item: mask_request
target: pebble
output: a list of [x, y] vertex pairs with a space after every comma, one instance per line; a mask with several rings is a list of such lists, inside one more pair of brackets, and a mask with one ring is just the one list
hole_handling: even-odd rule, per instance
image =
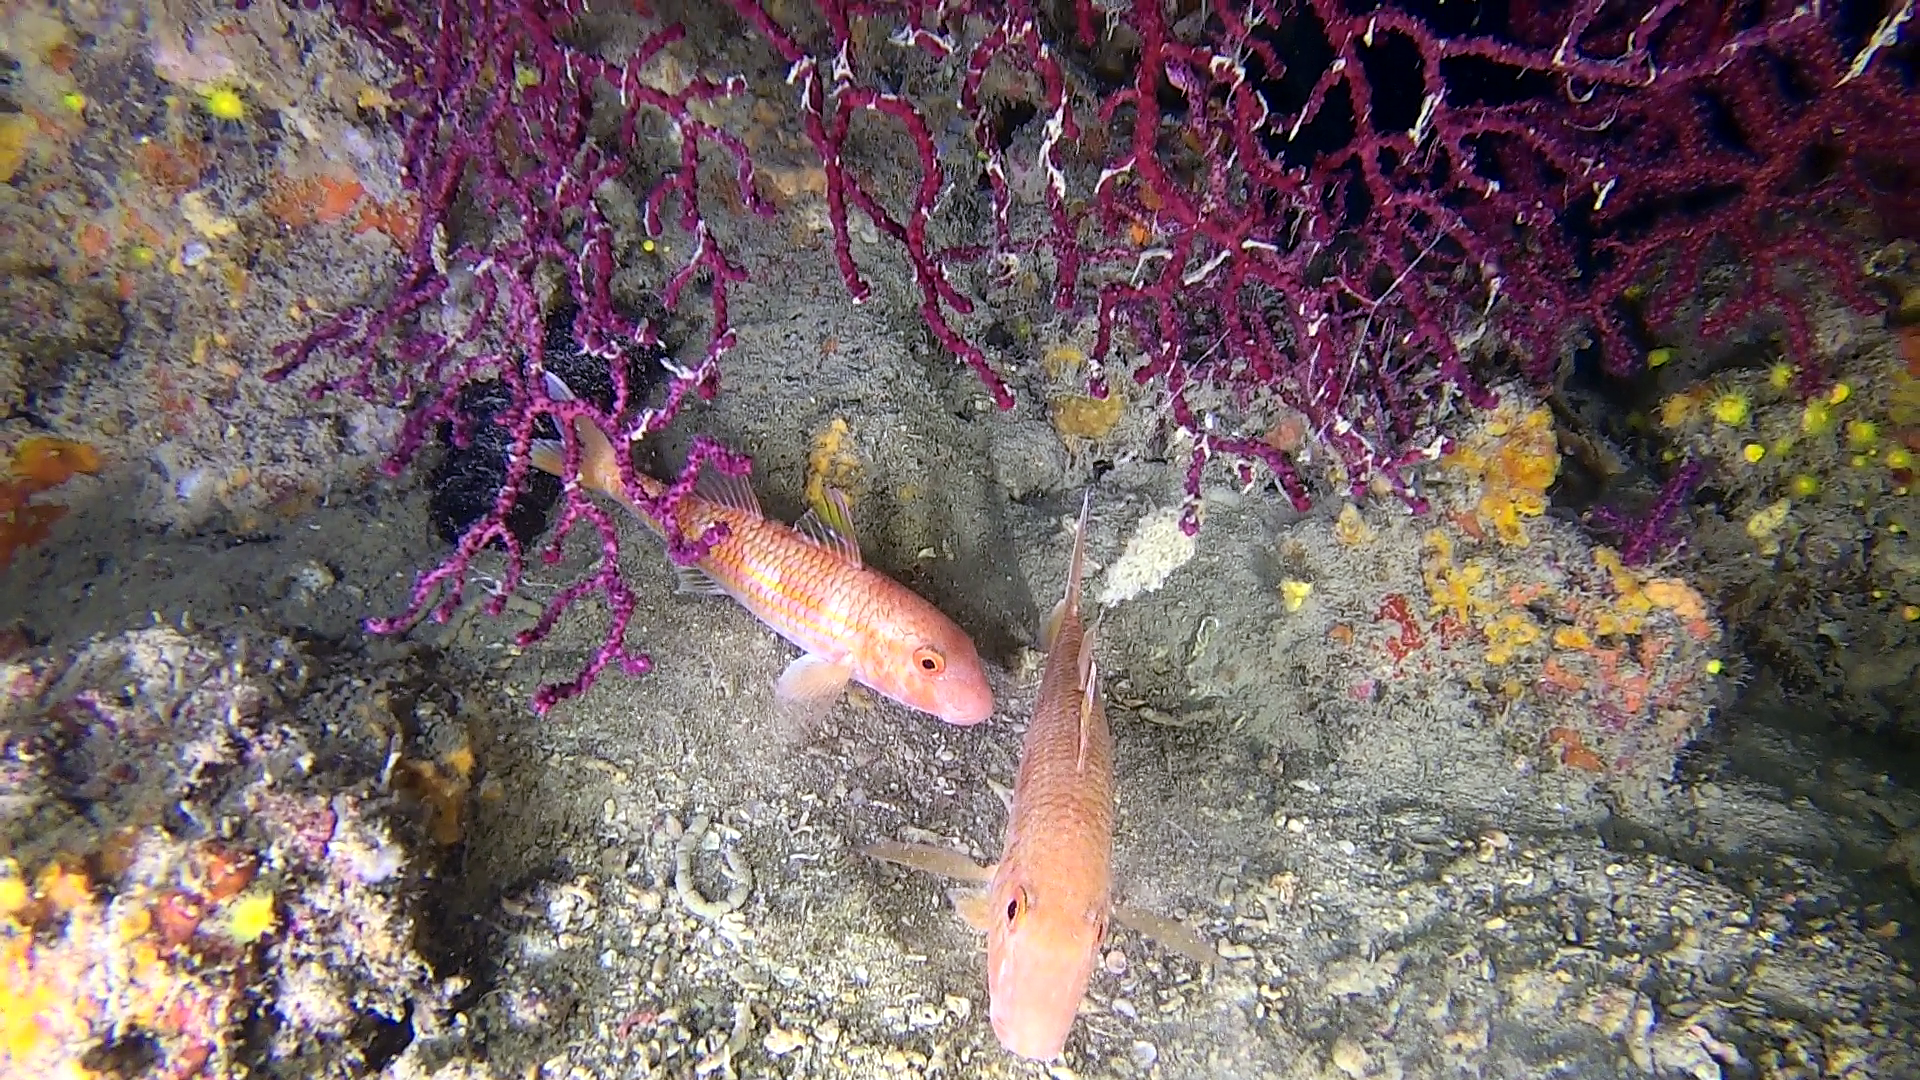
[[1369, 1064], [1369, 1056], [1363, 1047], [1349, 1036], [1341, 1036], [1334, 1042], [1330, 1055], [1332, 1063], [1344, 1074], [1354, 1080], [1360, 1080], [1367, 1075]]
[[1143, 1041], [1137, 1041], [1132, 1046], [1130, 1056], [1133, 1063], [1136, 1068], [1143, 1071], [1150, 1069], [1156, 1064], [1158, 1057], [1157, 1046], [1151, 1042]]
[[296, 567], [289, 575], [288, 599], [297, 604], [311, 604], [336, 584], [336, 577], [330, 568], [319, 562], [310, 560]]
[[1217, 954], [1223, 959], [1236, 961], [1253, 959], [1255, 955], [1254, 949], [1248, 945], [1230, 940], [1226, 940], [1219, 943], [1216, 949]]
[[965, 1022], [970, 1016], [973, 1004], [971, 999], [956, 995], [947, 995], [943, 1003], [947, 1011], [957, 1020]]
[[762, 1045], [769, 1054], [775, 1057], [779, 1057], [805, 1047], [808, 1042], [807, 1037], [802, 1033], [774, 1026], [762, 1040]]
[[1106, 971], [1115, 976], [1120, 976], [1125, 974], [1128, 968], [1128, 961], [1124, 952], [1117, 949], [1107, 952], [1102, 961]]
[[839, 1021], [830, 1018], [824, 1021], [815, 1028], [814, 1035], [823, 1045], [834, 1045], [839, 1041], [841, 1034], [841, 1027]]

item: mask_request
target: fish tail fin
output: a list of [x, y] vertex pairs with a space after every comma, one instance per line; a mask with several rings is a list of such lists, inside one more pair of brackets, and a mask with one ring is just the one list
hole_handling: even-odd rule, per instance
[[532, 442], [530, 450], [530, 464], [537, 470], [556, 476], [562, 476], [564, 472], [564, 455], [563, 444], [558, 440], [537, 439]]
[[[582, 417], [575, 421], [574, 430], [581, 447], [580, 475], [584, 485], [612, 494], [619, 494], [618, 465], [613, 444], [605, 432], [589, 419]], [[564, 445], [561, 440], [535, 439], [530, 446], [530, 463], [536, 469], [564, 479]], [[550, 371], [542, 374], [544, 388], [549, 399], [559, 404], [576, 401], [576, 396], [560, 377]]]

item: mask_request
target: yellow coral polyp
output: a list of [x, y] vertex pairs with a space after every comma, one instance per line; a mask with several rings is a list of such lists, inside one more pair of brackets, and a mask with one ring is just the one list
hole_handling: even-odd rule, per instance
[[272, 931], [276, 923], [274, 898], [270, 892], [254, 891], [243, 895], [232, 902], [227, 914], [227, 924], [230, 937], [242, 944], [251, 944]]
[[1298, 612], [1305, 603], [1313, 591], [1311, 583], [1294, 580], [1287, 580], [1280, 583], [1280, 590], [1284, 610], [1290, 613]]
[[1555, 630], [1551, 639], [1554, 646], [1562, 649], [1583, 651], [1593, 646], [1593, 641], [1586, 631], [1577, 627], [1563, 626]]
[[1835, 422], [1831, 406], [1824, 401], [1814, 400], [1808, 402], [1803, 410], [1800, 426], [1803, 432], [1809, 435], [1821, 435], [1832, 430]]
[[1625, 565], [1619, 554], [1611, 548], [1601, 547], [1595, 549], [1593, 558], [1597, 567], [1609, 575], [1613, 587], [1618, 596], [1614, 606], [1629, 615], [1643, 615], [1652, 609], [1653, 603], [1645, 594], [1640, 576], [1633, 570]]
[[1502, 405], [1483, 428], [1447, 457], [1446, 464], [1475, 476], [1482, 484], [1482, 493], [1476, 507], [1477, 514], [1506, 546], [1525, 546], [1530, 542], [1522, 519], [1543, 515], [1546, 504], [1545, 493], [1557, 477], [1559, 457], [1550, 409], [1540, 407], [1521, 412], [1513, 405]]
[[1064, 343], [1057, 343], [1046, 347], [1042, 354], [1042, 365], [1049, 375], [1056, 377], [1062, 377], [1085, 366], [1086, 358], [1084, 351], [1075, 345]]
[[1767, 453], [1766, 447], [1759, 443], [1749, 442], [1742, 447], [1742, 456], [1749, 464], [1756, 464], [1762, 461]]
[[1877, 425], [1870, 421], [1862, 420], [1855, 420], [1847, 423], [1846, 434], [1847, 442], [1851, 448], [1863, 451], [1872, 449], [1878, 441], [1879, 433]]
[[1075, 394], [1061, 396], [1052, 403], [1052, 419], [1054, 427], [1061, 436], [1092, 440], [1102, 438], [1109, 434], [1122, 417], [1125, 407], [1125, 397], [1115, 391], [1104, 399]]
[[239, 93], [231, 88], [220, 87], [207, 91], [203, 98], [203, 103], [209, 114], [220, 120], [234, 122], [242, 120], [246, 114], [246, 105]]
[[1791, 509], [1791, 502], [1787, 499], [1781, 499], [1752, 515], [1748, 520], [1745, 527], [1747, 534], [1758, 543], [1762, 554], [1769, 555], [1777, 554], [1780, 547], [1775, 535], [1785, 523]]
[[1786, 391], [1791, 385], [1796, 373], [1794, 366], [1785, 362], [1773, 364], [1769, 371], [1769, 385], [1776, 391]]
[[1517, 612], [1512, 612], [1489, 624], [1485, 631], [1489, 644], [1485, 660], [1491, 665], [1502, 666], [1512, 661], [1520, 650], [1538, 641], [1541, 636], [1540, 628], [1528, 617]]
[[1693, 403], [1684, 395], [1673, 395], [1661, 402], [1657, 415], [1657, 421], [1661, 427], [1671, 430], [1683, 426], [1693, 413]]
[[1913, 458], [1911, 453], [1903, 447], [1894, 447], [1887, 452], [1885, 459], [1886, 465], [1893, 469], [1910, 469], [1913, 464]]
[[1357, 547], [1370, 541], [1373, 537], [1374, 533], [1354, 504], [1348, 503], [1341, 510], [1333, 527], [1333, 535], [1338, 542], [1349, 547]]
[[1751, 405], [1746, 395], [1736, 391], [1728, 391], [1715, 398], [1710, 407], [1711, 414], [1719, 423], [1729, 426], [1737, 426], [1745, 424], [1751, 415]]
[[1690, 620], [1704, 619], [1707, 614], [1707, 605], [1704, 597], [1695, 589], [1683, 581], [1670, 578], [1661, 578], [1648, 581], [1642, 591], [1650, 603], [1658, 607], [1673, 611], [1679, 618]]
[[1463, 624], [1469, 623], [1477, 610], [1483, 611], [1490, 605], [1476, 596], [1476, 591], [1485, 579], [1485, 567], [1470, 561], [1465, 567], [1441, 566], [1429, 575], [1429, 590], [1432, 603], [1431, 612], [1450, 614]]
[[25, 909], [31, 899], [30, 891], [24, 882], [15, 876], [0, 878], [0, 918], [10, 918]]

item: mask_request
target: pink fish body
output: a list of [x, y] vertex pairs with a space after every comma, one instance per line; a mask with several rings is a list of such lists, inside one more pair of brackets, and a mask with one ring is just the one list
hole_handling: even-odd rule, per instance
[[[918, 594], [863, 563], [843, 494], [830, 491], [825, 514], [813, 510], [791, 528], [765, 517], [745, 479], [704, 472], [697, 490], [679, 503], [679, 525], [695, 537], [714, 524], [725, 524], [728, 533], [693, 567], [680, 568], [683, 589], [731, 596], [803, 653], [780, 677], [775, 693], [785, 719], [803, 727], [832, 707], [852, 680], [892, 700], [959, 726], [981, 723], [992, 714], [994, 702], [977, 649], [963, 630]], [[580, 483], [618, 500], [657, 533], [662, 527], [625, 496], [613, 444], [597, 426], [582, 419], [575, 430], [581, 444]], [[561, 444], [541, 441], [533, 447], [533, 465], [547, 472], [562, 475]], [[560, 400], [572, 397], [562, 382], [548, 374], [548, 395]], [[660, 482], [644, 475], [638, 478], [650, 497], [665, 490]]]
[[1114, 743], [1105, 713], [1094, 654], [1096, 630], [1085, 625], [1080, 609], [1089, 503], [1084, 504], [1076, 531], [1065, 596], [1053, 612], [1046, 635], [1048, 654], [1010, 801], [1010, 818], [1000, 861], [983, 868], [961, 853], [921, 844], [884, 841], [862, 849], [870, 856], [958, 879], [984, 883], [984, 888], [954, 896], [959, 915], [986, 935], [990, 1023], [1001, 1046], [1012, 1054], [1044, 1062], [1062, 1055], [1112, 918], [1158, 941], [1161, 945], [1206, 967], [1217, 959], [1210, 942], [1190, 927], [1131, 908], [1114, 898], [1112, 865], [1115, 812]]
[[1014, 786], [1009, 825], [1002, 854], [986, 890], [965, 914], [987, 931], [987, 974], [992, 1028], [1003, 1048], [1018, 1056], [1045, 1061], [1061, 1054], [1090, 978], [1113, 909], [1111, 860], [1115, 817], [1113, 747], [1093, 658], [1094, 636], [1079, 612], [1088, 509], [1084, 505], [1075, 537], [1066, 595], [1051, 618], [1047, 659]]

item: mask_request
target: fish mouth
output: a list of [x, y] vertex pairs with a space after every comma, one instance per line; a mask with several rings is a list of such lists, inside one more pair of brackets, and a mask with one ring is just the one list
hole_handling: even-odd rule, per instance
[[968, 727], [982, 723], [993, 715], [995, 704], [990, 694], [981, 699], [947, 704], [938, 714], [942, 720], [953, 726]]
[[1030, 1017], [1021, 1018], [1024, 1022], [1002, 1014], [1001, 1010], [993, 1010], [990, 1020], [996, 1038], [1004, 1050], [1018, 1057], [1035, 1061], [1049, 1061], [1057, 1058], [1063, 1053], [1071, 1025], [1035, 1025]]

